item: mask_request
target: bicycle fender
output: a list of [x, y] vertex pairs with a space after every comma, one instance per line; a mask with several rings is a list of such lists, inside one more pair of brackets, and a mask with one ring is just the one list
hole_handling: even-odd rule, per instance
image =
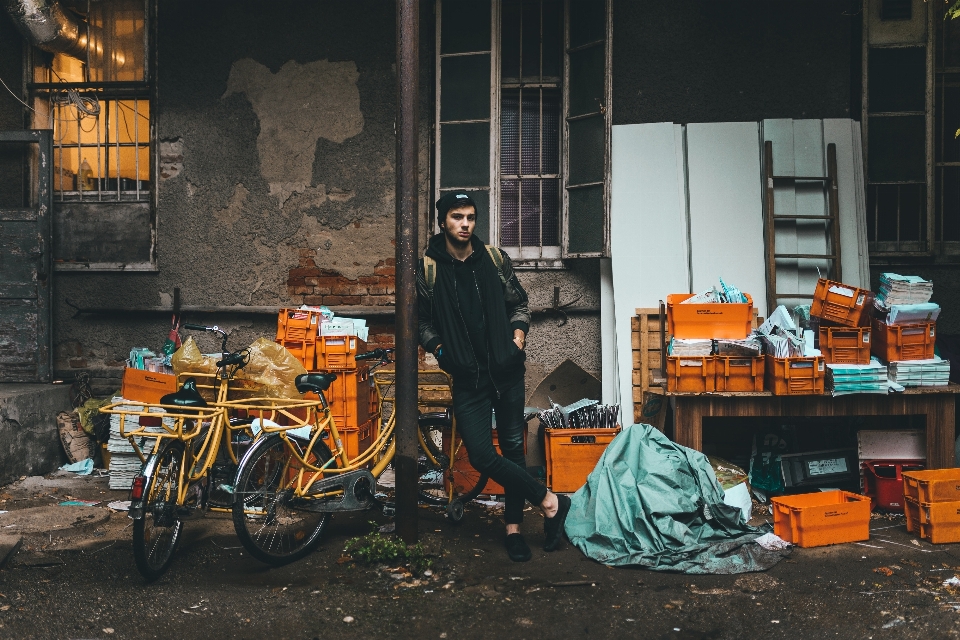
[[[135, 520], [143, 519], [144, 515], [144, 510], [147, 499], [146, 491], [140, 500], [134, 500], [131, 494], [131, 503], [128, 512], [128, 517]], [[144, 477], [148, 479], [152, 476], [158, 463], [159, 457], [159, 451], [150, 455], [140, 471], [137, 477]]]

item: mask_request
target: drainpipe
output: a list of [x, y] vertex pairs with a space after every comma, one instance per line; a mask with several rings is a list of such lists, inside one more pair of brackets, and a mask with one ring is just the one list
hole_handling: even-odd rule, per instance
[[54, 53], [61, 53], [85, 62], [87, 57], [88, 29], [87, 23], [75, 13], [61, 6], [58, 0], [4, 0], [8, 11], [17, 29], [30, 44], [46, 51]]
[[395, 326], [396, 344], [396, 423], [397, 443], [394, 461], [396, 477], [396, 532], [406, 544], [416, 543], [418, 536], [417, 479], [418, 441], [418, 344], [416, 276], [415, 271], [418, 255], [418, 160], [419, 0], [396, 0], [397, 77], [396, 152], [396, 318]]

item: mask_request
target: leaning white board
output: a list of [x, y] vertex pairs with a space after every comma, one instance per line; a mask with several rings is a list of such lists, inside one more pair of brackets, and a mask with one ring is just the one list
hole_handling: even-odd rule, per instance
[[759, 126], [757, 122], [742, 123], [687, 124], [687, 162], [689, 197], [691, 273], [693, 291], [702, 291], [718, 284], [718, 277], [752, 296], [755, 307], [762, 313], [767, 309], [762, 202]]
[[823, 119], [824, 145], [832, 143], [837, 145], [838, 190], [841, 254], [841, 272], [843, 282], [853, 286], [870, 289], [869, 259], [867, 249], [866, 226], [866, 211], [862, 161], [862, 152], [859, 123], [849, 119]]
[[683, 129], [672, 122], [613, 126], [612, 131], [611, 236], [612, 275], [616, 325], [616, 356], [623, 420], [633, 421], [631, 320], [637, 308], [655, 308], [668, 293], [689, 292], [688, 250], [684, 195]]

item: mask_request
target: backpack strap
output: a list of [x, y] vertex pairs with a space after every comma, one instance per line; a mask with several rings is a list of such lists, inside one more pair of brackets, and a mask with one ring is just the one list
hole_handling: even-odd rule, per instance
[[[425, 282], [430, 297], [432, 300], [434, 286], [436, 281], [437, 269], [437, 263], [431, 256], [423, 255], [424, 276]], [[506, 285], [506, 279], [503, 272], [503, 255], [500, 249], [491, 245], [485, 245], [487, 252], [496, 268], [502, 284]]]

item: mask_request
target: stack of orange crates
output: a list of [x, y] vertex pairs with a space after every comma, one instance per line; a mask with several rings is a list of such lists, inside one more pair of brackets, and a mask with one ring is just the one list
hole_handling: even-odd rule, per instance
[[289, 308], [282, 308], [278, 315], [278, 327], [275, 341], [283, 346], [301, 362], [308, 371], [316, 369], [316, 351], [321, 315], [318, 311]]
[[818, 280], [811, 306], [810, 314], [817, 328], [817, 345], [823, 356], [823, 361], [827, 364], [870, 364], [871, 346], [870, 309], [875, 295], [868, 290], [822, 278]]
[[933, 544], [960, 542], [960, 468], [906, 472], [902, 473], [907, 530], [914, 533]]

